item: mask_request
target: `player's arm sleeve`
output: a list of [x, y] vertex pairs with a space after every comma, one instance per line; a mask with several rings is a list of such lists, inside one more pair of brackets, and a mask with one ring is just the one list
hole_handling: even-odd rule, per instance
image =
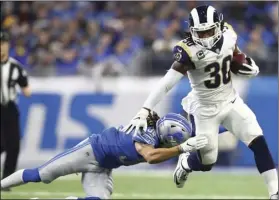
[[157, 147], [159, 143], [159, 139], [154, 133], [154, 135], [146, 133], [142, 134], [135, 134], [133, 137], [133, 141], [136, 142], [149, 145], [154, 146], [152, 147]]
[[[187, 71], [191, 69], [195, 69], [195, 65], [194, 64], [191, 60], [191, 53], [189, 48], [183, 40], [182, 39], [173, 49], [173, 56], [174, 62], [181, 64], [181, 68], [182, 67]], [[185, 74], [184, 72], [183, 74]]]
[[193, 69], [195, 68], [193, 63], [191, 59], [190, 51], [186, 44], [182, 41], [181, 41], [173, 48], [173, 52], [174, 62], [171, 68], [155, 87], [146, 100], [143, 106], [144, 108], [153, 109], [170, 90], [178, 83], [188, 70]]
[[154, 164], [163, 162], [171, 158], [178, 156], [181, 152], [178, 146], [177, 146], [170, 148], [153, 148], [152, 146], [140, 143], [136, 142], [138, 143], [135, 143], [137, 151], [149, 164]]
[[144, 103], [143, 107], [147, 108], [152, 110], [161, 100], [173, 87], [184, 75], [174, 69], [170, 69], [165, 75], [158, 83], [149, 95], [145, 102]]
[[28, 77], [27, 73], [19, 64], [18, 67], [18, 75], [17, 82], [18, 84], [21, 88], [21, 90], [24, 95], [24, 96], [29, 97], [31, 94], [31, 90], [29, 86]]
[[21, 88], [27, 87], [28, 85], [28, 76], [26, 71], [20, 66], [18, 66], [18, 77], [17, 82]]

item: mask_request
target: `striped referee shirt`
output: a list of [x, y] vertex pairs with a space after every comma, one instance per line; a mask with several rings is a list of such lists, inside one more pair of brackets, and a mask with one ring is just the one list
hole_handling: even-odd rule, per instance
[[22, 68], [22, 66], [18, 61], [13, 58], [10, 57], [6, 63], [1, 64], [1, 105], [6, 105], [7, 103], [16, 101], [17, 95], [17, 85], [18, 85], [22, 88], [28, 86], [28, 79], [26, 71]]

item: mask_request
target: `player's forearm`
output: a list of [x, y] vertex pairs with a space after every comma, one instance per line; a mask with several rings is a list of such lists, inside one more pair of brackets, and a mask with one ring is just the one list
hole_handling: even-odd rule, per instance
[[168, 148], [160, 148], [154, 149], [151, 151], [149, 151], [145, 157], [146, 161], [150, 164], [154, 164], [158, 163], [163, 162], [171, 158], [178, 156], [181, 152], [178, 146], [174, 146], [176, 147]]
[[143, 107], [150, 109], [153, 109], [161, 100], [173, 87], [183, 76], [184, 75], [174, 69], [170, 69], [167, 73], [160, 81], [156, 87], [150, 94], [144, 103]]

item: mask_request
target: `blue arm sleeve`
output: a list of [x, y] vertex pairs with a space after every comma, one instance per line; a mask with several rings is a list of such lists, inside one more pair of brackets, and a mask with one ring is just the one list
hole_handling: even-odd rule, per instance
[[144, 133], [136, 134], [133, 136], [133, 141], [145, 144], [152, 145], [153, 147], [157, 147], [159, 144], [159, 139], [157, 135], [156, 134], [155, 130], [151, 131], [148, 130], [148, 131]]

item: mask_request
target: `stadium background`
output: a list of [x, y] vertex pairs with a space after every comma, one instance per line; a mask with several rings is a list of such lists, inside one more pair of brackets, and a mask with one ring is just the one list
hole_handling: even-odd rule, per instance
[[[136, 113], [155, 84], [171, 65], [172, 61], [172, 49], [175, 43], [183, 38], [183, 33], [187, 28], [186, 21], [190, 10], [195, 6], [206, 3], [211, 4], [224, 14], [224, 19], [233, 26], [238, 35], [238, 44], [242, 50], [256, 60], [261, 72], [259, 76], [251, 80], [234, 77], [234, 84], [240, 94], [255, 113], [266, 137], [277, 166], [278, 164], [278, 79], [277, 75], [278, 57], [278, 2], [205, 2], [201, 1], [173, 2], [80, 2], [1, 2], [1, 25], [12, 33], [13, 38], [12, 42], [11, 55], [23, 63], [30, 75], [30, 83], [34, 94], [28, 99], [20, 96], [22, 142], [19, 167], [32, 167], [40, 164], [56, 154], [76, 144], [91, 133], [98, 133], [106, 127], [113, 125], [127, 124]], [[219, 167], [224, 165], [226, 170], [236, 167], [254, 167], [254, 159], [250, 151], [227, 132], [220, 136], [220, 156], [218, 162]], [[156, 108], [160, 115], [170, 111], [181, 112], [180, 100], [191, 90], [186, 77]], [[175, 159], [154, 167], [161, 170], [174, 168]], [[140, 165], [134, 169], [153, 171], [154, 166]]]

